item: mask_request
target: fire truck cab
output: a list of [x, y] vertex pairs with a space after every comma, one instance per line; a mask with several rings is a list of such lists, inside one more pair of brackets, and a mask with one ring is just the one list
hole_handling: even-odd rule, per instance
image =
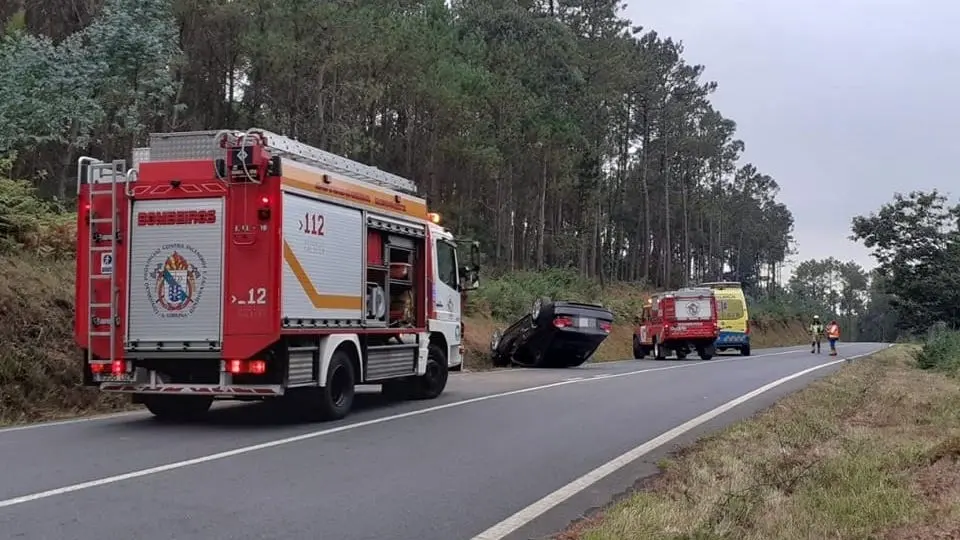
[[323, 419], [342, 419], [352, 406], [356, 384], [381, 384], [385, 393], [397, 398], [434, 399], [444, 391], [449, 370], [460, 368], [463, 358], [462, 295], [478, 286], [478, 244], [467, 241], [467, 251], [441, 223], [409, 180], [258, 128], [243, 132], [217, 131], [151, 134], [149, 147], [134, 150], [132, 169], [122, 160], [109, 162], [83, 157], [78, 166], [78, 246], [75, 339], [84, 354], [84, 384], [109, 392], [130, 394], [158, 417], [183, 418], [205, 413], [216, 399], [255, 400], [283, 398]]

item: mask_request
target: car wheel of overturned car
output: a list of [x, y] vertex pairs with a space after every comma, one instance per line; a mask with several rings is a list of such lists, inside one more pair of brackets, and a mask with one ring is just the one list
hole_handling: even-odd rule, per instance
[[196, 419], [206, 413], [212, 405], [213, 398], [205, 396], [169, 396], [148, 394], [143, 396], [142, 401], [146, 407], [158, 420], [171, 421], [184, 421]]
[[536, 326], [537, 321], [544, 306], [548, 305], [552, 301], [547, 297], [541, 297], [536, 299], [533, 303], [530, 313], [533, 325]]
[[502, 341], [503, 335], [503, 330], [499, 328], [496, 328], [493, 333], [490, 340], [490, 348], [491, 360], [494, 367], [505, 367], [509, 365], [510, 361], [508, 357], [500, 353], [498, 349]]

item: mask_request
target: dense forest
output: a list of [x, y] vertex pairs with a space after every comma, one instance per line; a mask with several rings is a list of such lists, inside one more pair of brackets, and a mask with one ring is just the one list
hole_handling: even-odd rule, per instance
[[[892, 287], [906, 278], [892, 274], [893, 260], [872, 272], [835, 259], [803, 261], [786, 281], [780, 272], [792, 251], [793, 215], [778, 199], [778, 182], [740, 159], [745, 146], [736, 136], [736, 125], [708, 101], [717, 84], [702, 79], [703, 66], [686, 63], [681, 43], [623, 19], [618, 2], [573, 0], [346, 1], [268, 0], [16, 0], [4, 4], [0, 65], [0, 156], [8, 159], [0, 176], [26, 179], [50, 201], [70, 209], [76, 158], [83, 153], [109, 159], [129, 157], [132, 148], [146, 143], [149, 132], [258, 127], [267, 128], [416, 180], [431, 204], [459, 235], [480, 239], [488, 272], [566, 267], [598, 282], [627, 281], [672, 288], [705, 279], [740, 279], [761, 311], [841, 317], [852, 335], [870, 339], [894, 339], [900, 325], [914, 331], [928, 321], [909, 323]], [[876, 217], [855, 222], [854, 233], [871, 248], [887, 226]], [[4, 191], [27, 201], [21, 183]]]
[[502, 270], [571, 267], [599, 281], [643, 281], [656, 286], [678, 286], [702, 279], [738, 278], [758, 291], [770, 291], [790, 250], [793, 216], [777, 198], [777, 181], [739, 159], [745, 144], [736, 137], [736, 125], [708, 101], [717, 84], [701, 79], [703, 67], [685, 62], [681, 43], [625, 21], [613, 0], [459, 0], [328, 1], [284, 0], [16, 0], [4, 3], [4, 39], [0, 54], [0, 152], [18, 151], [13, 175], [34, 180], [46, 196], [69, 199], [77, 155], [124, 158], [153, 131], [263, 127], [414, 179], [456, 232], [482, 241], [488, 267]]

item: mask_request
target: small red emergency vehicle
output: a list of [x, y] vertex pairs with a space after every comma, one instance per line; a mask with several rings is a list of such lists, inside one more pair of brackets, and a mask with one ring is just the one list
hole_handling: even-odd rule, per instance
[[643, 309], [638, 321], [633, 340], [634, 357], [639, 360], [652, 353], [655, 359], [661, 360], [666, 358], [672, 351], [678, 359], [684, 359], [694, 349], [703, 361], [710, 359], [716, 354], [714, 343], [719, 334], [716, 299], [712, 290], [707, 288], [688, 288], [660, 293], [653, 296]]

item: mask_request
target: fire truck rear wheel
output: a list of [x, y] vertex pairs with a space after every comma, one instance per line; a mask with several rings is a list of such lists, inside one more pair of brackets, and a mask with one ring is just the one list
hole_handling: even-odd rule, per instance
[[205, 396], [179, 396], [145, 395], [142, 400], [147, 409], [156, 417], [161, 420], [181, 421], [194, 419], [209, 411], [214, 398]]
[[665, 352], [657, 339], [655, 337], [653, 344], [653, 355], [656, 360], [665, 360], [666, 356]]
[[356, 375], [353, 368], [353, 364], [348, 353], [341, 349], [334, 352], [327, 370], [326, 385], [318, 388], [319, 392], [317, 407], [317, 412], [322, 420], [338, 420], [344, 418], [349, 412], [354, 400]]

